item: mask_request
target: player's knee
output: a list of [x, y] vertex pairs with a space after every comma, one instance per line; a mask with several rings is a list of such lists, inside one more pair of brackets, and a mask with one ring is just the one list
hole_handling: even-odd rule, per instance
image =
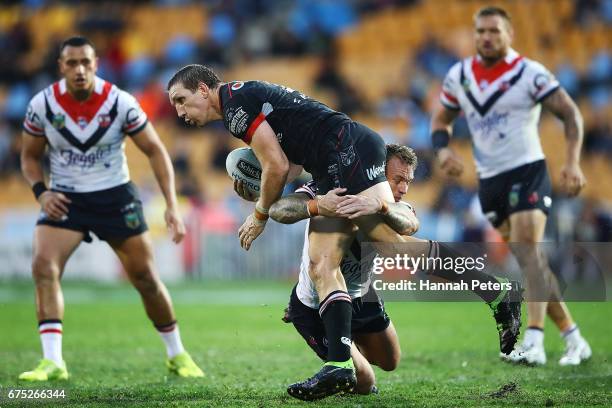
[[398, 367], [401, 357], [401, 352], [397, 351], [397, 353], [393, 353], [393, 355], [388, 355], [377, 364], [379, 368], [385, 371], [393, 371]]
[[145, 294], [157, 293], [160, 289], [160, 283], [154, 273], [152, 268], [146, 265], [128, 272], [131, 280], [134, 286], [140, 293]]
[[60, 270], [59, 266], [56, 261], [55, 261], [50, 258], [40, 254], [38, 254], [33, 257], [32, 264], [32, 274], [34, 279], [37, 284], [41, 284], [47, 282], [51, 282], [59, 280], [60, 274]]
[[309, 264], [309, 275], [315, 284], [315, 285], [319, 282], [323, 282], [329, 277], [333, 276], [333, 271], [337, 266], [332, 265], [324, 261], [325, 257], [320, 260], [315, 261], [311, 260]]

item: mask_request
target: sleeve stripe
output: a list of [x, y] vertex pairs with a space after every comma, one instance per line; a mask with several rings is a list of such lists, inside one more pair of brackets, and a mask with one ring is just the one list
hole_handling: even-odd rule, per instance
[[303, 193], [307, 195], [312, 199], [313, 199], [317, 196], [316, 195], [312, 189], [307, 185], [306, 184], [302, 186], [295, 190], [295, 193]]
[[449, 100], [448, 101], [456, 105], [458, 105], [458, 99], [449, 93], [443, 90], [442, 92], [442, 96], [447, 97], [445, 98]]
[[560, 85], [556, 85], [546, 91], [540, 96], [536, 98], [536, 103], [540, 103], [541, 102], [549, 96], [560, 88]]
[[440, 101], [445, 108], [452, 110], [461, 110], [461, 108], [459, 106], [451, 104], [452, 103], [447, 102], [444, 98], [440, 98]]
[[44, 129], [37, 126], [30, 121], [26, 119], [25, 121], [24, 119], [24, 125], [28, 126], [31, 130], [39, 132], [44, 132]]
[[135, 128], [142, 126], [142, 124], [147, 122], [148, 118], [144, 117], [140, 120], [125, 127], [124, 126], [124, 131], [128, 132]]
[[40, 130], [29, 123], [25, 121], [24, 121], [23, 125], [23, 129], [28, 133], [34, 136], [43, 136], [45, 135], [44, 130]]
[[132, 130], [127, 131], [127, 130], [124, 132], [130, 136], [133, 136], [138, 133], [145, 128], [148, 123], [148, 119], [138, 127]]
[[252, 139], [253, 135], [261, 123], [266, 119], [266, 115], [262, 112], [259, 113], [259, 114], [253, 121], [249, 127], [243, 140], [248, 144], [250, 144]]
[[45, 137], [45, 136], [44, 132], [35, 132], [31, 130], [27, 127], [26, 127], [24, 123], [24, 125], [22, 128], [25, 132], [33, 136], [38, 137]]

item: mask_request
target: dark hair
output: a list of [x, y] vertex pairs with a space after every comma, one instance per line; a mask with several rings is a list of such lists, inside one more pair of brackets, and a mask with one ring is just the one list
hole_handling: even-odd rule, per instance
[[413, 149], [407, 146], [395, 144], [386, 144], [386, 157], [387, 163], [391, 157], [397, 157], [405, 163], [411, 167], [416, 168], [418, 164], [418, 159], [416, 154]]
[[206, 84], [210, 88], [215, 88], [221, 81], [215, 72], [211, 68], [198, 64], [191, 64], [182, 68], [174, 74], [174, 75], [169, 81], [167, 87], [169, 91], [171, 87], [178, 83], [193, 92], [197, 90], [199, 84], [202, 83]]
[[509, 13], [502, 8], [494, 6], [488, 6], [480, 9], [475, 13], [474, 17], [474, 21], [480, 17], [495, 16], [499, 16], [505, 20], [510, 27], [512, 23], [511, 18]]
[[61, 43], [59, 50], [60, 57], [65, 47], [70, 46], [75, 47], [79, 47], [87, 45], [91, 46], [95, 53], [95, 48], [93, 44], [90, 40], [85, 37], [79, 36], [75, 36], [67, 39]]

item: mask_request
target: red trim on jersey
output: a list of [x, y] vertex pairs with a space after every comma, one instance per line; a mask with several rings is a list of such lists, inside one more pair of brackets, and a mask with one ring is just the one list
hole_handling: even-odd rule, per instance
[[458, 104], [458, 102], [457, 98], [456, 98], [447, 92], [443, 90], [442, 92], [445, 97], [451, 102], [455, 104]]
[[55, 99], [62, 108], [71, 118], [77, 124], [79, 118], [84, 118], [89, 124], [107, 99], [113, 84], [105, 80], [101, 94], [94, 91], [86, 101], [82, 102], [77, 100], [67, 91], [62, 94], [59, 88], [59, 82], [53, 83], [53, 90]]
[[50, 329], [45, 329], [40, 331], [39, 334], [51, 333], [55, 333], [62, 334], [62, 330], [58, 329], [48, 328]]
[[480, 62], [477, 58], [473, 58], [471, 67], [475, 80], [480, 88], [481, 81], [485, 80], [490, 84], [507, 72], [514, 68], [517, 63], [524, 58], [521, 56], [517, 56], [513, 61], [509, 63], [504, 60], [503, 59], [491, 67], [486, 67], [480, 63]]
[[264, 115], [262, 111], [259, 114], [253, 121], [249, 127], [243, 140], [248, 144], [250, 144], [252, 139], [253, 135], [261, 123], [266, 119], [266, 115]]
[[44, 129], [42, 129], [34, 125], [33, 123], [26, 119], [24, 122], [24, 126], [25, 124], [29, 129], [30, 130], [35, 132], [42, 133], [44, 132]]

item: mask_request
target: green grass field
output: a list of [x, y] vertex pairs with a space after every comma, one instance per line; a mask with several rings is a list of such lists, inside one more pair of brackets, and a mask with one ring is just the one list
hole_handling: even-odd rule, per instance
[[[562, 351], [562, 342], [553, 326], [548, 323], [546, 341], [549, 365], [538, 368], [509, 366], [497, 360], [497, 337], [488, 308], [480, 303], [388, 303], [387, 308], [400, 336], [403, 354], [400, 366], [395, 372], [376, 371], [380, 394], [372, 396], [335, 396], [317, 403], [303, 403], [286, 395], [286, 385], [310, 376], [320, 367], [320, 363], [291, 325], [282, 323], [280, 319], [290, 288], [288, 284], [242, 282], [238, 284], [199, 284], [171, 287], [184, 344], [207, 374], [205, 379], [187, 381], [168, 376], [163, 365], [165, 354], [161, 340], [145, 316], [136, 292], [127, 286], [103, 286], [91, 284], [68, 284], [65, 289], [64, 354], [71, 376], [70, 381], [36, 385], [19, 383], [16, 378], [21, 371], [32, 368], [40, 357], [40, 345], [36, 327], [31, 284], [0, 283], [0, 407], [25, 405], [124, 406], [234, 406], [249, 407], [312, 406], [380, 407], [405, 406], [612, 406], [612, 303], [577, 303], [569, 305], [594, 351], [592, 360], [578, 368], [561, 368], [556, 363]], [[7, 395], [11, 388], [65, 389], [66, 399], [41, 402], [8, 400]]]

